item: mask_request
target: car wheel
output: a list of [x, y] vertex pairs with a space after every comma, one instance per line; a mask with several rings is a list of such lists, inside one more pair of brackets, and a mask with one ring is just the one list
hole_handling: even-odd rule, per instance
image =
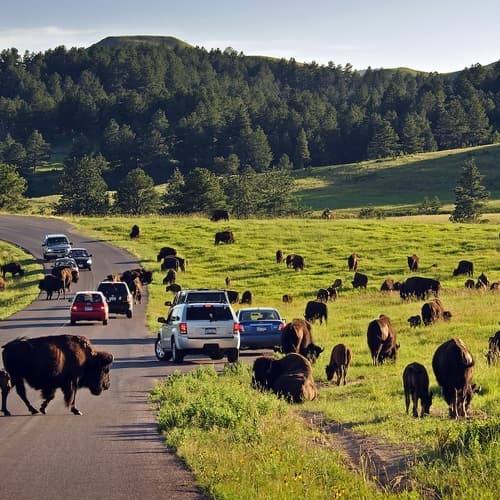
[[108, 324], [108, 320], [106, 319], [104, 319], [102, 323], [104, 324], [102, 325], [107, 325]]
[[161, 345], [160, 338], [161, 337], [158, 337], [155, 343], [155, 354], [158, 360], [161, 361], [168, 361], [171, 357], [171, 352], [169, 351], [165, 351]]
[[72, 319], [70, 321], [71, 326], [72, 325], [76, 325], [76, 320]]
[[213, 352], [215, 353], [210, 353], [210, 355], [209, 355], [212, 360], [219, 360], [223, 358], [223, 354], [219, 352]]
[[127, 318], [130, 318], [128, 319], [132, 318], [132, 311], [130, 310], [129, 309], [126, 313]]
[[235, 363], [239, 361], [239, 349], [233, 349], [229, 351], [228, 350], [227, 356], [228, 362], [233, 363]]
[[182, 363], [184, 358], [184, 354], [182, 350], [177, 348], [174, 341], [173, 340], [171, 344], [172, 348], [172, 353], [173, 361], [176, 363]]

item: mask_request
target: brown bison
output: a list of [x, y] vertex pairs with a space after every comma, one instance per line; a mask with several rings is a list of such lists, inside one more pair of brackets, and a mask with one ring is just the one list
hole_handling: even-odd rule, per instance
[[77, 283], [79, 279], [79, 275], [78, 271], [74, 270], [69, 267], [60, 267], [53, 269], [53, 273], [56, 277], [61, 279], [63, 282], [65, 291], [70, 291], [71, 283]]
[[471, 289], [475, 288], [475, 285], [474, 280], [470, 279], [467, 279], [464, 284], [465, 288], [467, 288]]
[[237, 304], [239, 301], [239, 293], [238, 291], [228, 290], [226, 291], [230, 304]]
[[401, 284], [400, 293], [400, 297], [405, 300], [415, 297], [424, 301], [432, 292], [437, 298], [440, 288], [440, 281], [431, 278], [419, 277], [410, 277]]
[[2, 398], [1, 412], [7, 416], [11, 414], [8, 411], [6, 406], [7, 400], [8, 395], [12, 387], [11, 379], [8, 373], [4, 370], [0, 370], [0, 386]]
[[340, 278], [336, 278], [338, 279], [335, 279], [331, 286], [333, 288], [337, 290], [341, 289], [343, 284], [341, 279]]
[[349, 272], [350, 271], [356, 271], [358, 266], [359, 260], [359, 258], [357, 254], [356, 253], [352, 253], [347, 259]]
[[41, 281], [40, 279], [38, 286], [40, 290], [46, 292], [46, 299], [48, 300], [52, 299], [52, 296], [54, 292], [58, 293], [57, 299], [59, 299], [61, 292], [63, 293], [63, 297], [65, 297], [65, 284], [63, 280], [53, 275], [46, 275]]
[[180, 267], [179, 261], [176, 256], [168, 256], [164, 258], [160, 268], [163, 271], [170, 269], [173, 269], [174, 271], [178, 271]]
[[460, 338], [455, 337], [440, 345], [435, 352], [432, 361], [432, 367], [438, 383], [441, 387], [443, 396], [449, 407], [449, 416], [453, 418], [468, 416], [468, 410], [473, 394], [474, 386], [472, 383], [474, 360], [471, 353]]
[[217, 232], [215, 233], [215, 237], [214, 244], [217, 245], [220, 243], [230, 244], [235, 242], [234, 236], [232, 231], [220, 231], [222, 232]]
[[217, 222], [221, 220], [229, 221], [229, 213], [227, 210], [221, 209], [217, 209], [212, 212], [212, 215], [210, 219], [212, 221]]
[[458, 264], [456, 269], [453, 272], [453, 276], [464, 275], [473, 276], [473, 269], [474, 267], [472, 262], [465, 260], [461, 260]]
[[320, 288], [317, 293], [316, 296], [316, 300], [322, 302], [326, 302], [329, 300], [330, 296], [330, 295], [327, 289]]
[[177, 252], [175, 248], [169, 247], [162, 247], [159, 252], [157, 256], [157, 262], [159, 262], [163, 259], [168, 256], [176, 256]]
[[170, 285], [166, 286], [165, 290], [168, 292], [169, 291], [175, 294], [176, 293], [182, 290], [182, 286], [176, 283], [171, 283]]
[[346, 385], [346, 377], [349, 365], [352, 358], [352, 353], [350, 348], [344, 344], [338, 344], [333, 347], [329, 363], [326, 367], [325, 370], [328, 381], [332, 380], [335, 374], [337, 375], [337, 385], [340, 385], [342, 379], [344, 385]]
[[381, 291], [399, 291], [401, 287], [401, 283], [391, 278], [387, 278], [382, 284], [380, 290]]
[[424, 303], [421, 310], [422, 320], [425, 326], [428, 326], [433, 323], [441, 319], [447, 320], [451, 319], [452, 315], [450, 311], [445, 311], [442, 302], [436, 298]]
[[140, 235], [140, 230], [138, 225], [133, 225], [131, 230], [129, 234], [129, 237], [133, 239], [138, 238]]
[[323, 349], [313, 343], [311, 325], [308, 321], [297, 318], [286, 324], [282, 331], [281, 341], [282, 347], [282, 352], [286, 354], [291, 353], [300, 353], [313, 363], [316, 361]]
[[288, 254], [285, 259], [285, 261], [287, 268], [291, 268], [292, 266], [293, 260], [295, 256], [295, 254]]
[[294, 403], [298, 403], [316, 398], [317, 392], [312, 373], [311, 363], [302, 355], [295, 353], [289, 353], [285, 357], [278, 359], [268, 356], [261, 356], [254, 361], [253, 367], [252, 386], [257, 389], [270, 390], [276, 394], [283, 397], [288, 401]]
[[494, 336], [489, 338], [488, 346], [488, 350], [486, 354], [488, 365], [496, 365], [500, 356], [500, 330]]
[[172, 284], [176, 282], [176, 271], [173, 269], [168, 269], [168, 270], [163, 280], [163, 284], [167, 285]]
[[399, 344], [396, 343], [396, 332], [388, 316], [381, 314], [378, 319], [371, 321], [368, 326], [367, 333], [367, 342], [371, 354], [373, 365], [376, 366], [383, 363], [384, 359], [391, 359], [396, 360]]
[[413, 315], [415, 316], [410, 316], [408, 319], [409, 326], [414, 328], [418, 327], [422, 324], [421, 317], [418, 315]]
[[417, 255], [413, 254], [413, 255], [407, 257], [407, 263], [410, 271], [413, 272], [417, 271], [418, 269], [419, 258]]
[[328, 316], [328, 308], [326, 303], [316, 300], [312, 301], [308, 301], [305, 308], [304, 317], [307, 322], [313, 323], [319, 319], [321, 325], [323, 323], [323, 319], [327, 324]]
[[276, 262], [277, 264], [281, 264], [283, 261], [283, 251], [280, 249], [279, 248], [276, 252]]
[[243, 292], [241, 297], [240, 304], [247, 304], [251, 305], [253, 300], [252, 292], [248, 290], [247, 290]]
[[489, 281], [485, 274], [483, 273], [481, 273], [481, 274], [478, 278], [476, 285], [476, 289], [487, 289], [489, 285]]
[[11, 273], [12, 277], [16, 276], [14, 275], [24, 276], [25, 272], [20, 263], [18, 262], [11, 262], [1, 266], [2, 276], [5, 280], [6, 274], [7, 273]]
[[352, 284], [353, 288], [364, 288], [366, 289], [368, 281], [368, 277], [364, 274], [357, 272], [356, 272], [353, 279]]
[[293, 271], [299, 271], [297, 270], [303, 271], [305, 267], [305, 261], [303, 256], [296, 254], [295, 254], [292, 259], [291, 267], [295, 270]]
[[423, 417], [430, 412], [430, 407], [432, 403], [432, 392], [429, 391], [429, 379], [427, 371], [424, 366], [416, 362], [414, 362], [407, 365], [403, 372], [403, 384], [405, 396], [406, 412], [408, 414], [410, 402], [410, 398], [413, 404], [412, 411], [413, 417], [418, 417], [418, 413], [417, 409], [418, 401], [420, 398], [421, 412], [420, 416]]
[[[99, 395], [110, 387], [109, 370], [114, 357], [110, 353], [96, 351], [87, 337], [70, 335], [56, 335], [47, 337], [29, 338], [18, 338], [4, 345], [2, 355], [4, 365], [19, 396], [33, 415], [39, 412], [33, 407], [26, 396], [25, 381], [34, 389], [40, 390], [44, 400], [40, 408], [41, 412], [45, 414], [47, 406], [54, 397], [58, 387], [63, 391], [65, 403], [74, 415], [82, 415], [75, 405], [76, 391], [81, 387], [87, 387], [93, 395]], [[6, 415], [10, 415], [5, 403], [3, 410]]]
[[282, 297], [282, 302], [285, 303], [292, 303], [293, 301], [293, 296], [290, 294], [284, 294]]

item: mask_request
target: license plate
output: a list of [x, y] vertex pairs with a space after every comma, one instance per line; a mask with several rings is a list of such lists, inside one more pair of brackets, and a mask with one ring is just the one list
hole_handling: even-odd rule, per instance
[[267, 331], [267, 328], [263, 327], [257, 327], [256, 330], [258, 332], [263, 332]]
[[215, 334], [216, 332], [216, 328], [205, 328], [205, 334]]
[[91, 311], [93, 310], [92, 306], [85, 306], [84, 310], [87, 311]]
[[112, 301], [116, 301], [116, 297], [114, 296], [110, 296], [109, 299], [109, 301], [114, 302]]

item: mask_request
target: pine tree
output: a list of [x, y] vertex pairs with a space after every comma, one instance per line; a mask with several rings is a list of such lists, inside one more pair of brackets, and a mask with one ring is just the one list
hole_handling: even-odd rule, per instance
[[27, 203], [24, 197], [24, 194], [27, 188], [26, 180], [18, 173], [18, 169], [16, 166], [3, 163], [0, 163], [0, 210], [14, 210], [26, 208], [25, 207]]
[[455, 194], [455, 207], [450, 217], [451, 222], [476, 222], [480, 219], [485, 202], [489, 197], [489, 193], [481, 183], [483, 176], [481, 176], [474, 159], [468, 159], [464, 161], [462, 173], [454, 190]]
[[45, 141], [42, 135], [38, 130], [34, 130], [28, 138], [25, 145], [26, 155], [25, 164], [29, 171], [35, 173], [37, 165], [49, 158], [50, 144]]
[[153, 179], [149, 176], [141, 168], [137, 168], [130, 171], [120, 183], [115, 196], [115, 207], [117, 212], [123, 214], [141, 215], [148, 214], [157, 213], [160, 202], [160, 195], [155, 191]]

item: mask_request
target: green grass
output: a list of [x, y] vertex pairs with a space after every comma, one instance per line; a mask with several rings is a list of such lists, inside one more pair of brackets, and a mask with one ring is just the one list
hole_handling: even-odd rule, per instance
[[[153, 340], [157, 327], [156, 318], [166, 312], [163, 302], [172, 296], [164, 291], [156, 255], [161, 246], [174, 246], [188, 260], [187, 273], [178, 273], [178, 282], [184, 287], [223, 287], [226, 275], [232, 276], [232, 289], [253, 291], [255, 305], [277, 306], [288, 320], [302, 316], [307, 300], [313, 299], [318, 288], [329, 286], [335, 278], [341, 278], [346, 286], [336, 301], [330, 304], [328, 325], [314, 324], [314, 340], [326, 350], [314, 368], [314, 378], [320, 385], [319, 399], [289, 410], [293, 415], [302, 407], [343, 423], [358, 435], [376, 435], [396, 446], [411, 445], [418, 447], [417, 465], [409, 476], [415, 489], [422, 492], [430, 489], [450, 498], [447, 485], [453, 484], [456, 497], [472, 496], [477, 483], [459, 480], [465, 465], [478, 470], [493, 470], [480, 480], [486, 498], [498, 489], [500, 456], [498, 424], [500, 416], [498, 367], [488, 367], [483, 354], [490, 336], [498, 329], [499, 293], [464, 289], [465, 277], [452, 277], [452, 271], [460, 259], [474, 261], [477, 276], [483, 271], [493, 282], [500, 279], [498, 226], [491, 224], [462, 225], [445, 222], [409, 222], [403, 219], [379, 221], [342, 220], [326, 221], [318, 219], [236, 220], [221, 225], [210, 222], [207, 218], [111, 218], [100, 220], [98, 229], [94, 219], [77, 218], [71, 219], [86, 232], [128, 249], [140, 257], [145, 267], [155, 271], [154, 283], [149, 286], [148, 326]], [[460, 336], [476, 358], [475, 380], [483, 389], [472, 401], [472, 422], [457, 422], [448, 420], [446, 405], [439, 395], [435, 396], [430, 418], [414, 420], [404, 414], [401, 374], [405, 365], [415, 360], [423, 363], [429, 371], [432, 390], [439, 392], [431, 368], [432, 355], [438, 345], [453, 336]], [[218, 498], [251, 498], [270, 487], [274, 476], [263, 473], [245, 488], [232, 478], [222, 482], [232, 485], [222, 494], [214, 485], [235, 474], [231, 469], [237, 463], [239, 476], [252, 476], [259, 458], [247, 456], [254, 445], [234, 448], [221, 446], [224, 433], [216, 426], [208, 431], [198, 431], [189, 424], [181, 433], [186, 438], [175, 444], [197, 478]], [[420, 256], [421, 275], [440, 279], [443, 287], [441, 298], [445, 306], [453, 315], [451, 322], [415, 329], [409, 329], [407, 318], [420, 312], [422, 302], [402, 302], [397, 294], [382, 294], [378, 289], [387, 276], [402, 280], [409, 276], [405, 257], [414, 253]], [[387, 314], [395, 325], [401, 347], [397, 363], [373, 368], [366, 343], [366, 329], [369, 322], [382, 313]], [[300, 441], [288, 454], [288, 441], [283, 442], [284, 429], [302, 425], [286, 414], [268, 419], [244, 411], [243, 416], [268, 429], [265, 448], [254, 448], [265, 454], [284, 447], [277, 475], [296, 469], [294, 463], [303, 451]], [[348, 374], [349, 385], [334, 388], [325, 381], [324, 369], [333, 345], [339, 342], [347, 343], [353, 349], [353, 361]], [[369, 276], [368, 290], [354, 290], [350, 284], [353, 275], [347, 269], [346, 257], [354, 251], [361, 256], [359, 271]], [[286, 253], [300, 253], [306, 257], [305, 272], [295, 272], [275, 263], [275, 252], [279, 247]], [[481, 423], [492, 424], [492, 431], [478, 449], [459, 445], [470, 428]], [[214, 232], [226, 228], [235, 232], [235, 245], [213, 245]], [[236, 375], [241, 393], [237, 397], [257, 397], [249, 387], [249, 375], [243, 371]], [[219, 405], [216, 395], [196, 398], [200, 413]], [[339, 484], [322, 469], [310, 472], [327, 484]], [[223, 375], [216, 382], [232, 394], [234, 381]], [[129, 240], [128, 233], [133, 222], [140, 226], [140, 240]], [[292, 293], [293, 304], [281, 304], [283, 293]], [[314, 446], [311, 452], [322, 456], [322, 446]], [[287, 493], [274, 492], [278, 498], [287, 498]], [[371, 477], [363, 479], [371, 489]]]

